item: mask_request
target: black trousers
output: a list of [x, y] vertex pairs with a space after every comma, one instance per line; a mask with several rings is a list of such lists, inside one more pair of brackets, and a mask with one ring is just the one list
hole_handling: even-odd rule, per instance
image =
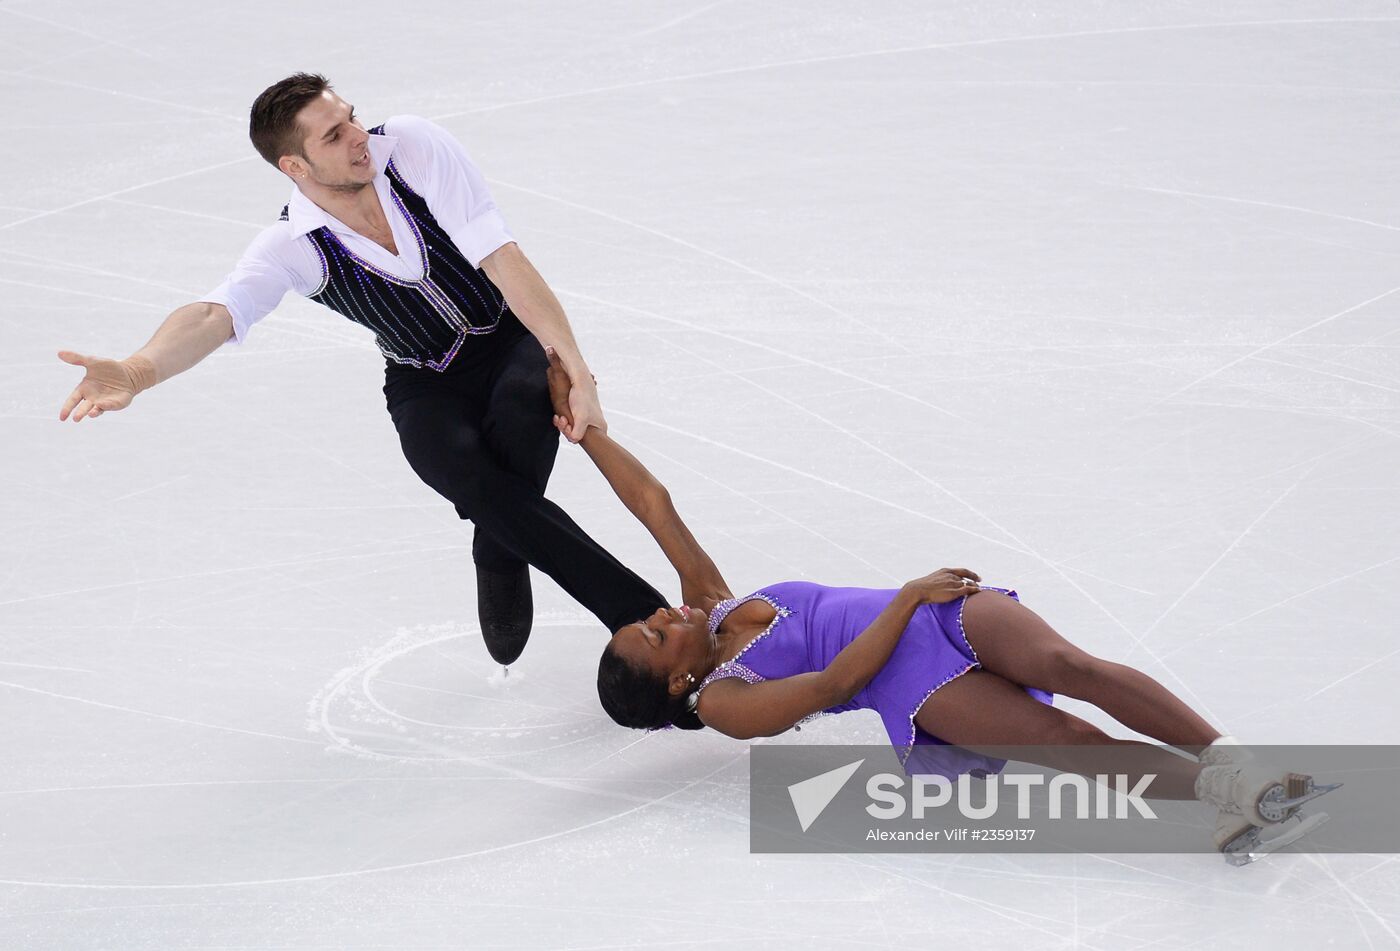
[[406, 458], [421, 480], [455, 505], [459, 517], [474, 521], [473, 560], [484, 569], [509, 572], [526, 562], [549, 576], [612, 631], [648, 615], [667, 602], [657, 591], [598, 544], [544, 494], [558, 448], [559, 433], [554, 429], [546, 379], [547, 358], [538, 340], [510, 313], [492, 333], [469, 338], [445, 372], [388, 363], [384, 395]]

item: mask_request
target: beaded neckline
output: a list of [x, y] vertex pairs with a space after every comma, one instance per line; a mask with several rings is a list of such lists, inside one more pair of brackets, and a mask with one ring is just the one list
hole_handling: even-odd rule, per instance
[[719, 626], [732, 611], [741, 605], [753, 600], [761, 600], [770, 605], [775, 611], [774, 618], [765, 629], [748, 642], [735, 656], [716, 667], [697, 687], [697, 691], [713, 680], [740, 669], [748, 670], [738, 661], [756, 644], [768, 636], [775, 628], [780, 620], [793, 614], [790, 610], [765, 593], [756, 592], [743, 598], [727, 599], [715, 605], [710, 614], [707, 627], [711, 634], [717, 634]]
[[[727, 615], [742, 604], [752, 600], [762, 600], [774, 608], [775, 616], [766, 628], [739, 651], [733, 658], [717, 666], [697, 687], [693, 695], [698, 701], [699, 692], [710, 683], [716, 680], [736, 677], [750, 684], [763, 683], [766, 679], [741, 662], [741, 658], [756, 644], [770, 634], [782, 619], [791, 616], [792, 611], [765, 593], [757, 592], [743, 598], [727, 599], [716, 604], [710, 614], [708, 628], [712, 634], [717, 633], [719, 626]], [[823, 716], [831, 715], [827, 711], [821, 710], [806, 716], [792, 726], [794, 730], [800, 731], [802, 725]]]

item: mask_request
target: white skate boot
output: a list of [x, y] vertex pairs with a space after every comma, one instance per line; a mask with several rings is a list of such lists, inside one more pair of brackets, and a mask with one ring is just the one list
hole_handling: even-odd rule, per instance
[[1232, 735], [1222, 735], [1201, 751], [1198, 758], [1200, 763], [1204, 766], [1232, 763], [1241, 764], [1255, 760], [1252, 752], [1245, 747]]
[[[1228, 861], [1234, 864], [1247, 864], [1237, 860], [1235, 853], [1228, 851], [1228, 846], [1237, 840], [1246, 845], [1246, 836], [1259, 828], [1238, 814], [1221, 808], [1218, 809], [1213, 838], [1216, 848], [1224, 853]], [[1235, 736], [1225, 735], [1218, 738], [1200, 752], [1199, 761], [1203, 766], [1242, 764], [1253, 762], [1253, 754], [1239, 743]]]
[[1289, 773], [1280, 781], [1276, 774], [1251, 763], [1252, 757], [1229, 737], [1223, 737], [1202, 751], [1200, 759], [1205, 766], [1196, 782], [1196, 798], [1219, 809], [1213, 841], [1231, 865], [1244, 865], [1296, 841], [1329, 820], [1326, 813], [1306, 815], [1299, 810], [1302, 805], [1337, 788], [1343, 784], [1316, 785], [1308, 774]]

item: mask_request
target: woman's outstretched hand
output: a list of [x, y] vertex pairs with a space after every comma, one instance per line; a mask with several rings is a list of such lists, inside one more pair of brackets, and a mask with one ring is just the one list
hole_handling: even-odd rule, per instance
[[568, 395], [571, 388], [571, 383], [556, 352], [552, 347], [546, 347], [545, 351], [548, 359], [548, 367], [546, 372], [551, 403], [556, 415], [563, 415], [568, 413]]
[[943, 568], [927, 576], [906, 583], [903, 588], [916, 596], [921, 604], [943, 603], [952, 601], [979, 590], [980, 576], [967, 568]]

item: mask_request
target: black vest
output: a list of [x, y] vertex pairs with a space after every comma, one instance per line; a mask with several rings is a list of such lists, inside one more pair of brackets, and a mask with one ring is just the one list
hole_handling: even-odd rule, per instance
[[[473, 268], [434, 218], [425, 200], [406, 184], [391, 159], [386, 167], [392, 200], [409, 224], [425, 265], [423, 277], [416, 281], [402, 279], [379, 268], [350, 251], [333, 231], [324, 226], [308, 233], [320, 256], [323, 276], [319, 289], [307, 296], [375, 332], [380, 351], [392, 362], [442, 371], [451, 363], [468, 335], [490, 334], [510, 311], [502, 293], [480, 268]], [[288, 220], [288, 207], [284, 206], [280, 220]], [[381, 136], [383, 125], [369, 131]]]

